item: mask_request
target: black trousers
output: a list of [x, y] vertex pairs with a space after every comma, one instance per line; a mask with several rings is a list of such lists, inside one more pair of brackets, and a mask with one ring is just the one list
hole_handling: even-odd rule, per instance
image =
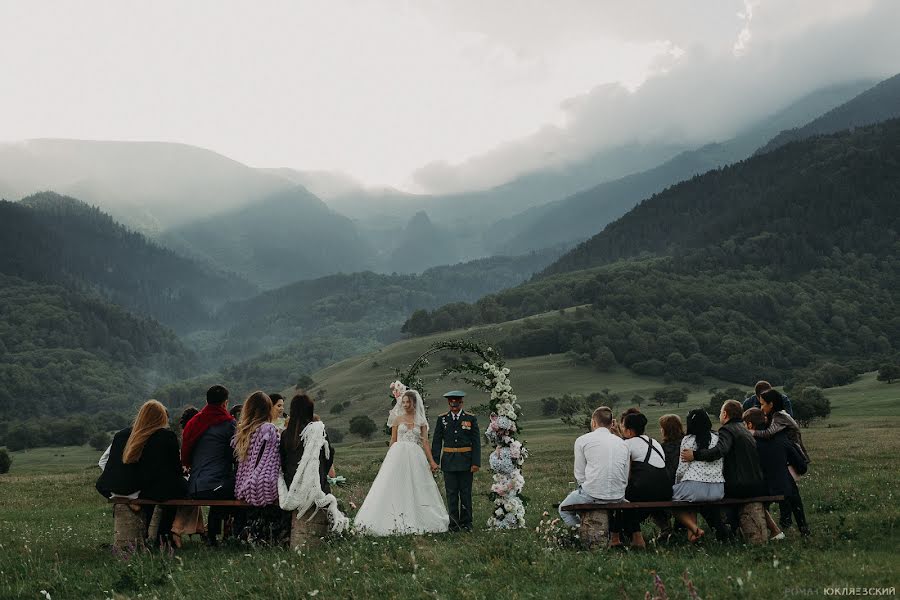
[[472, 494], [473, 474], [469, 471], [443, 471], [451, 530], [472, 529]]
[[791, 490], [784, 494], [785, 500], [779, 502], [779, 524], [782, 529], [786, 529], [792, 526], [792, 516], [796, 521], [798, 526], [802, 531], [808, 528], [805, 512], [800, 494], [799, 489], [795, 482], [791, 482]]
[[[625, 497], [629, 502], [662, 501], [672, 500], [672, 486], [664, 468], [656, 468], [643, 463], [632, 463], [632, 474], [625, 493]], [[664, 514], [663, 511], [658, 511], [638, 509], [629, 509], [621, 511], [614, 511], [613, 519], [615, 524], [611, 524], [611, 531], [620, 532], [626, 535], [630, 535], [641, 531], [641, 523], [648, 517], [654, 514]]]
[[[243, 530], [246, 524], [246, 517], [245, 510], [240, 508], [212, 506], [209, 511], [207, 527], [207, 535], [208, 539], [213, 540], [221, 533], [223, 522], [230, 516], [234, 516], [234, 527], [233, 532], [237, 533]], [[214, 490], [203, 491], [195, 493], [191, 497], [195, 499], [216, 500], [235, 500], [233, 487], [228, 487], [224, 486]]]
[[[171, 534], [171, 528], [176, 516], [177, 507], [173, 506], [159, 506], [160, 514], [160, 520], [158, 526], [157, 537], [157, 541], [164, 539]], [[145, 524], [144, 535], [146, 539], [148, 533], [149, 527], [154, 511], [158, 507], [155, 505], [141, 505]]]

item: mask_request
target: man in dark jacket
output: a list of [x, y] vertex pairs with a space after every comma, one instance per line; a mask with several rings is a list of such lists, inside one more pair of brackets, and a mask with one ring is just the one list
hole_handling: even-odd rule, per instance
[[[754, 438], [742, 421], [743, 410], [741, 403], [735, 400], [728, 400], [723, 405], [719, 415], [721, 426], [718, 432], [718, 442], [714, 448], [682, 451], [681, 456], [684, 461], [689, 462], [694, 460], [713, 461], [724, 458], [723, 473], [725, 481], [725, 498], [744, 498], [765, 495], [768, 489], [760, 465]], [[728, 520], [734, 533], [739, 527], [737, 509], [726, 509]]]
[[[213, 385], [207, 392], [207, 405], [186, 424], [183, 434], [182, 464], [189, 469], [188, 494], [190, 498], [213, 500], [234, 500], [235, 466], [234, 452], [230, 444], [236, 428], [235, 420], [227, 410], [229, 392], [223, 385]], [[243, 510], [231, 511], [221, 507], [210, 507], [207, 543], [214, 545], [224, 519], [230, 514], [235, 514], [235, 531], [242, 529]]]
[[[756, 383], [753, 395], [747, 397], [743, 402], [742, 407], [744, 411], [754, 408], [761, 408], [760, 397], [767, 391], [773, 389], [771, 384], [767, 381], [762, 380]], [[793, 412], [792, 403], [789, 397], [785, 394], [781, 393], [785, 411], [792, 417], [794, 416]]]

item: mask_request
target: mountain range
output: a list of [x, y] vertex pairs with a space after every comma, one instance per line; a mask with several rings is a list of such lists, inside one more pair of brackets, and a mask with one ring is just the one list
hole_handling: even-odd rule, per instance
[[[543, 205], [539, 199], [578, 185], [640, 166], [639, 149], [622, 150], [621, 160], [568, 172], [535, 172], [488, 192], [444, 197], [416, 197], [393, 190], [366, 190], [339, 176], [282, 169], [252, 169], [210, 152], [177, 145], [41, 141], [0, 147], [0, 192], [14, 196], [38, 182], [41, 164], [48, 166], [47, 187], [84, 190], [90, 203], [47, 191], [0, 204], [0, 281], [5, 319], [0, 334], [0, 402], [49, 389], [56, 409], [108, 407], [144, 395], [155, 384], [200, 372], [241, 385], [276, 385], [348, 356], [373, 349], [398, 338], [485, 323], [508, 323], [497, 343], [510, 357], [565, 352], [581, 363], [622, 364], [638, 372], [695, 382], [705, 375], [727, 380], [813, 378], [832, 361], [847, 363], [851, 372], [897, 354], [897, 266], [898, 121], [877, 122], [900, 112], [897, 76], [874, 87], [864, 81], [818, 90], [730, 140], [688, 151], [674, 146], [643, 148], [645, 162], [660, 164]], [[352, 219], [334, 208], [354, 193], [358, 204], [370, 197], [397, 197], [380, 215], [362, 206]], [[486, 216], [509, 214], [518, 194], [528, 211], [496, 222]], [[529, 316], [562, 310], [535, 324]], [[167, 179], [168, 161], [180, 161]]]
[[[204, 261], [217, 270], [233, 271], [256, 286], [274, 288], [295, 280], [370, 269], [382, 273], [420, 272], [432, 266], [494, 255], [518, 255], [550, 246], [572, 245], [591, 236], [647, 196], [700, 173], [746, 158], [783, 130], [801, 127], [873, 85], [868, 79], [816, 90], [728, 140], [693, 149], [676, 144], [632, 144], [609, 149], [561, 166], [546, 166], [489, 189], [455, 194], [415, 195], [388, 188], [369, 189], [342, 175], [282, 168], [257, 170], [210, 151], [179, 144], [61, 140], [38, 140], [0, 145], [0, 197], [14, 199], [43, 190], [65, 193], [97, 206], [127, 226], [144, 233], [183, 254]], [[870, 92], [872, 109], [862, 109], [861, 123], [896, 113], [894, 88], [887, 82]], [[303, 235], [314, 248], [296, 242], [290, 233]]]
[[819, 382], [834, 361], [848, 366], [851, 376], [898, 355], [900, 335], [900, 263], [900, 118], [863, 128], [795, 142], [735, 165], [711, 171], [655, 195], [564, 256], [527, 283], [483, 298], [467, 308], [456, 304], [431, 312], [417, 311], [403, 327], [406, 332], [421, 334], [524, 318], [548, 311], [582, 307], [539, 325], [525, 322], [509, 327], [497, 345], [512, 357], [569, 351], [579, 360], [606, 365], [620, 362], [637, 372], [696, 382], [705, 375], [743, 383], [764, 379]]

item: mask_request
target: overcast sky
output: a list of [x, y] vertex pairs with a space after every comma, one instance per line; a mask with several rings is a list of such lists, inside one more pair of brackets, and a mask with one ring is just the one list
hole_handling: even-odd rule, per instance
[[576, 160], [598, 149], [632, 141], [704, 142], [722, 138], [815, 87], [855, 78], [886, 76], [900, 70], [900, 43], [895, 28], [900, 19], [900, 0], [552, 0], [412, 0], [201, 2], [0, 0], [0, 140], [44, 137], [175, 141], [206, 147], [253, 166], [343, 171], [367, 184], [396, 186], [411, 190], [445, 192], [494, 185], [529, 169]]

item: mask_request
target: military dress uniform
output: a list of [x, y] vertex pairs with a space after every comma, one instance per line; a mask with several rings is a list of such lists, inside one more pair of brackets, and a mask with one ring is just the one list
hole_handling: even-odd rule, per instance
[[470, 467], [481, 465], [480, 446], [480, 432], [475, 415], [460, 410], [455, 417], [451, 411], [438, 416], [432, 440], [432, 457], [440, 457], [440, 466], [444, 476], [446, 493], [448, 504], [451, 530], [472, 529], [472, 492], [473, 474]]

